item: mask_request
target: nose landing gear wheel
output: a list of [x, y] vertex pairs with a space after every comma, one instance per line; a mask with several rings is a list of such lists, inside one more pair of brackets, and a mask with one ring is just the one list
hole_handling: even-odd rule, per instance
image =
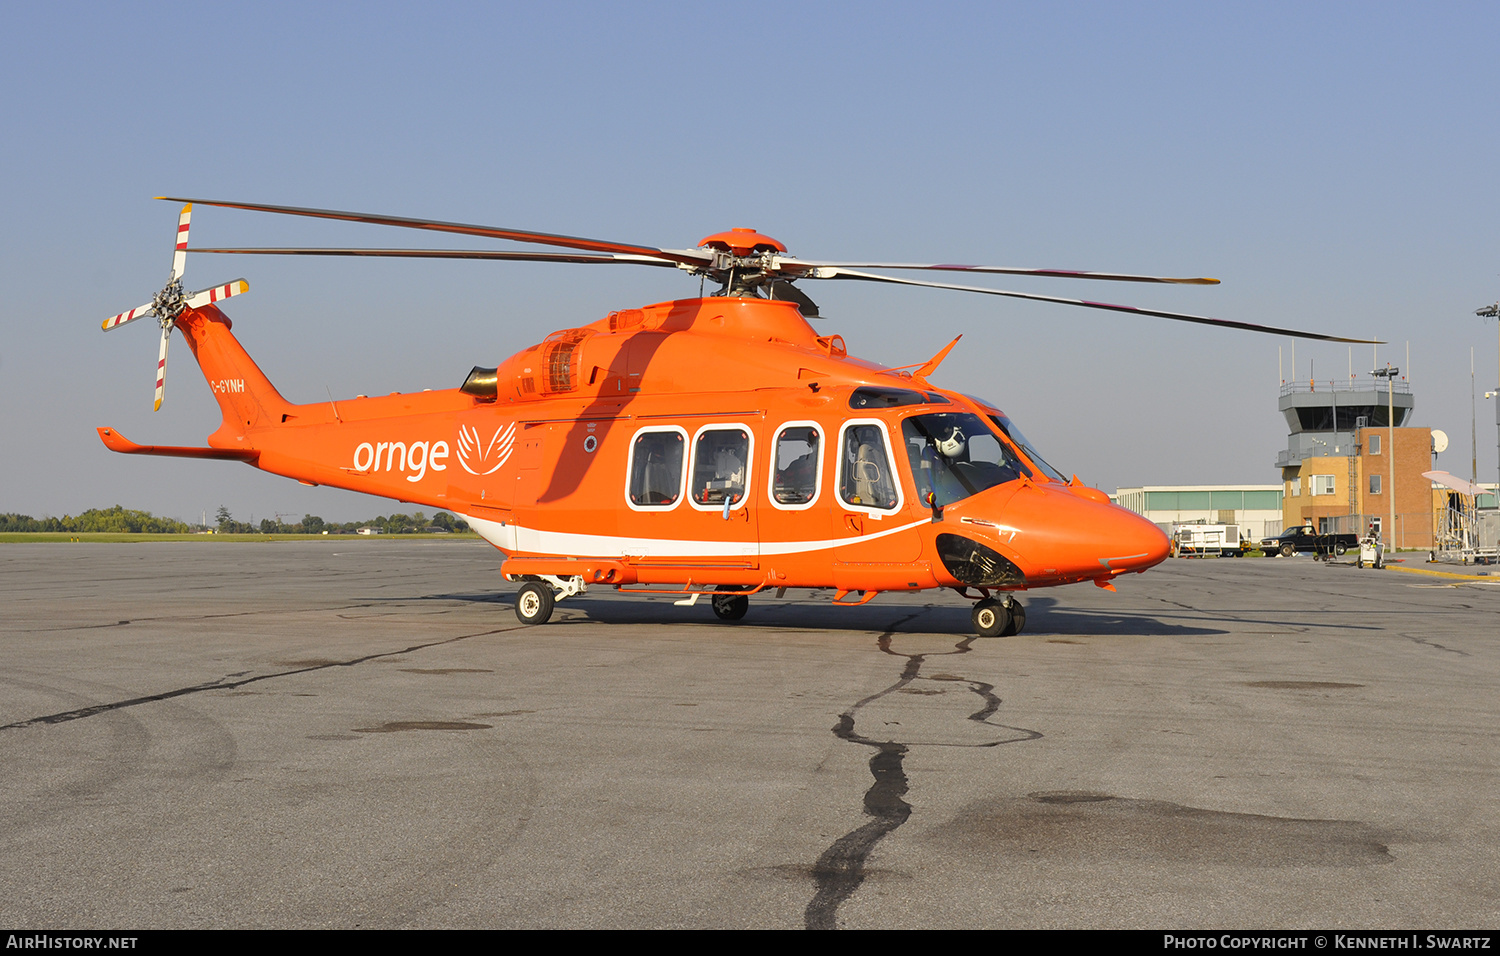
[[[748, 611], [749, 602], [747, 596], [743, 594], [715, 594], [712, 599], [712, 606], [715, 614], [720, 620], [729, 621], [737, 621], [743, 618]], [[727, 591], [740, 591], [745, 589], [741, 587], [732, 585], [720, 585], [718, 590]]]
[[1012, 627], [1012, 615], [1003, 602], [990, 598], [977, 601], [971, 613], [971, 620], [975, 630], [980, 636], [989, 637], [1006, 636], [1008, 628]]
[[518, 593], [515, 606], [516, 617], [525, 625], [541, 625], [549, 620], [554, 608], [555, 600], [550, 586], [537, 582], [527, 582]]
[[1009, 606], [1010, 616], [1010, 625], [1002, 632], [1001, 636], [1014, 636], [1023, 633], [1026, 621], [1025, 607], [1018, 602], [1014, 602]]

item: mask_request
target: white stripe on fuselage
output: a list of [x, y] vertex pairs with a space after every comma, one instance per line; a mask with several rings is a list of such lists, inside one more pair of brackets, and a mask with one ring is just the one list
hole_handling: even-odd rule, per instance
[[913, 529], [931, 521], [925, 518], [870, 534], [854, 537], [801, 541], [745, 542], [632, 537], [554, 532], [477, 518], [466, 514], [465, 519], [482, 537], [498, 548], [509, 553], [520, 551], [581, 557], [610, 558], [630, 557], [715, 558], [801, 554], [871, 541]]

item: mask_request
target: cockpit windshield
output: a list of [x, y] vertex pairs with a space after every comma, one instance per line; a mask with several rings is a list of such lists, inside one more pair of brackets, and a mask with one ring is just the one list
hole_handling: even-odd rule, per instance
[[947, 412], [912, 416], [902, 422], [902, 431], [919, 499], [926, 504], [929, 492], [934, 495], [934, 504], [941, 506], [962, 500], [984, 490], [1031, 473], [1010, 448], [995, 435], [982, 419], [972, 413]]
[[1009, 418], [999, 411], [997, 406], [987, 400], [972, 395], [968, 397], [983, 409], [991, 421], [1014, 443], [1019, 447], [1029, 460], [1051, 479], [1066, 484], [1070, 480], [1060, 473], [1043, 459], [1036, 450]]
[[1008, 437], [1020, 447], [1030, 461], [1043, 471], [1047, 476], [1059, 482], [1067, 484], [1069, 480], [1044, 460], [1016, 426], [1005, 415], [991, 414], [990, 418]]

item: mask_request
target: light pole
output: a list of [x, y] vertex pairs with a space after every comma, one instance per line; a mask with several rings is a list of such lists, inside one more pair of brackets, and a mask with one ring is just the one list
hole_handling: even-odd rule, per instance
[[[1497, 402], [1497, 454], [1500, 454], [1500, 402]], [[1488, 400], [1500, 396], [1500, 390], [1495, 391], [1487, 391], [1484, 396]], [[1497, 504], [1500, 504], [1500, 483], [1497, 483], [1496, 492]]]
[[[1500, 302], [1476, 310], [1475, 315], [1483, 318], [1495, 318], [1500, 319]], [[1497, 455], [1500, 455], [1500, 403], [1497, 403]], [[1489, 398], [1496, 393], [1487, 392], [1485, 398]], [[1500, 496], [1500, 484], [1497, 484], [1497, 496]], [[1500, 462], [1497, 462], [1497, 468], [1500, 468]]]
[[1393, 542], [1395, 531], [1395, 460], [1393, 398], [1393, 380], [1399, 373], [1399, 368], [1388, 366], [1385, 368], [1372, 371], [1373, 378], [1386, 378], [1388, 391], [1388, 440], [1387, 444], [1388, 468], [1390, 478], [1388, 492], [1390, 523], [1388, 531], [1381, 537], [1388, 542]]

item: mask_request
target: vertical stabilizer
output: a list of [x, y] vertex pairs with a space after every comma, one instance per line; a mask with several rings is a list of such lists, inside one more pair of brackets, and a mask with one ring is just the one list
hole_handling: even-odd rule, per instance
[[209, 440], [209, 444], [222, 447], [224, 442], [235, 442], [249, 430], [278, 423], [291, 406], [278, 392], [232, 334], [230, 321], [216, 306], [208, 305], [182, 313], [175, 326], [186, 339], [223, 414], [223, 425]]

